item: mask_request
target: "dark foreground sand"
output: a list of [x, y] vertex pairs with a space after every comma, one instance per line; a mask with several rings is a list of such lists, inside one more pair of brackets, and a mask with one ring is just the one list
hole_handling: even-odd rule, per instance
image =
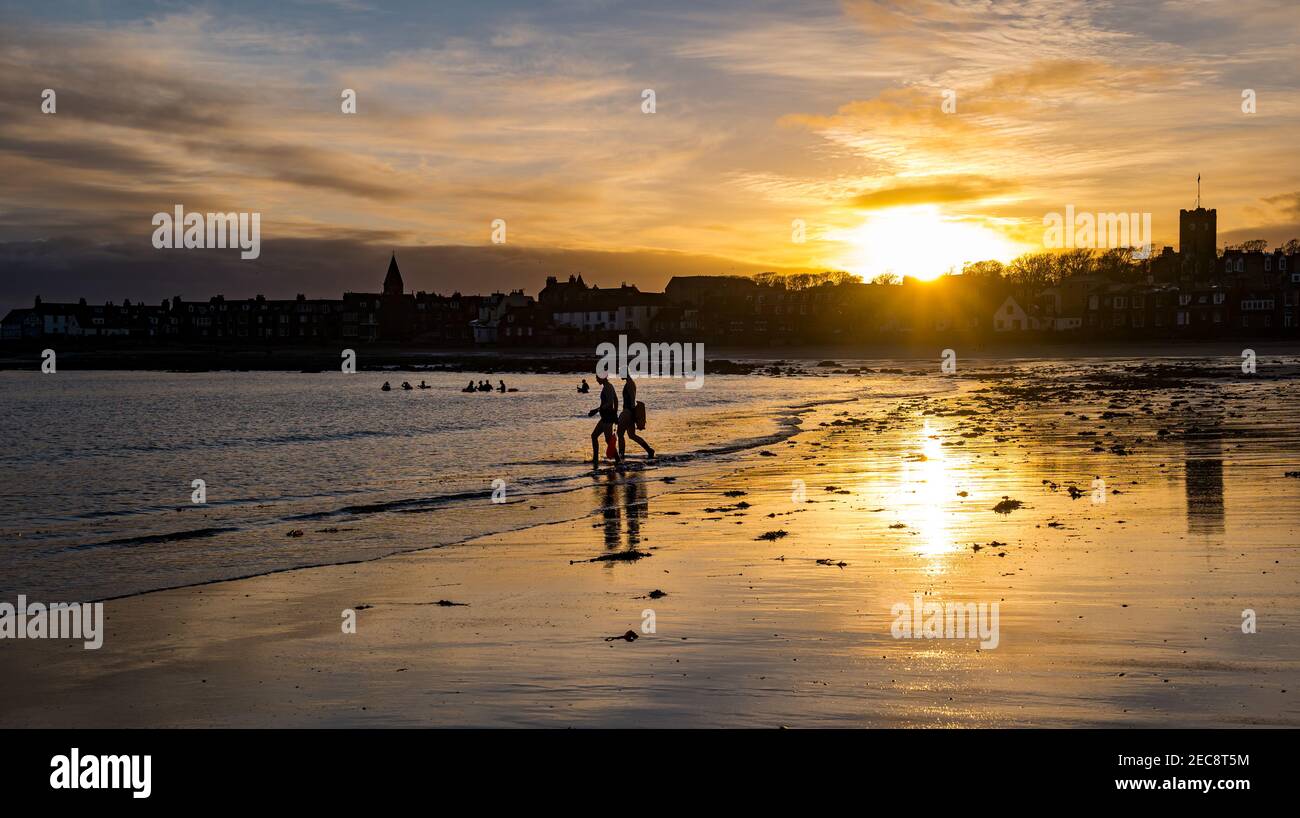
[[[109, 601], [106, 646], [91, 652], [65, 642], [11, 641], [1, 645], [0, 726], [1106, 726], [1300, 726], [1300, 502], [1300, 441], [1294, 372], [1272, 381], [1140, 367], [1124, 377], [1026, 374], [1010, 366], [960, 379], [959, 389], [934, 399], [864, 400], [818, 410], [794, 439], [752, 456], [716, 482], [649, 495], [611, 472], [593, 476], [589, 517], [365, 563], [303, 570]], [[891, 607], [925, 601], [999, 603], [999, 643], [991, 650], [970, 639], [895, 639]], [[437, 521], [400, 519], [414, 540]], [[631, 550], [648, 554], [641, 559], [574, 562]], [[341, 632], [343, 610], [357, 611], [357, 633]], [[1255, 611], [1258, 633], [1242, 633], [1244, 610]], [[1005, 498], [1022, 503], [1004, 514], [992, 509]], [[1105, 502], [1094, 502], [1095, 477], [1103, 479]], [[605, 641], [633, 629], [640, 639]], [[651, 610], [655, 632], [642, 632]]]

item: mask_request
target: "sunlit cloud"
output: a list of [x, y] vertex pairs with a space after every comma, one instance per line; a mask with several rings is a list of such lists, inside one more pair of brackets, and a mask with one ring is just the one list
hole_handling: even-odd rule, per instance
[[[1266, 0], [1246, 0], [1229, 10], [1205, 3], [1111, 4], [1027, 0], [997, 4], [902, 0], [788, 7], [661, 5], [649, 10], [608, 3], [562, 3], [543, 15], [527, 5], [437, 14], [420, 5], [299, 3], [255, 14], [184, 8], [148, 16], [5, 15], [0, 24], [0, 149], [7, 181], [0, 193], [0, 241], [42, 241], [53, 252], [70, 239], [129, 244], [146, 240], [150, 214], [173, 206], [262, 211], [267, 240], [343, 235], [405, 246], [485, 246], [493, 218], [507, 219], [513, 242], [536, 249], [702, 257], [733, 261], [736, 269], [844, 269], [920, 274], [1029, 247], [1045, 213], [1072, 204], [1083, 210], [1153, 212], [1156, 244], [1176, 242], [1176, 209], [1192, 205], [1199, 171], [1206, 203], [1218, 209], [1221, 238], [1261, 237], [1282, 242], [1300, 229], [1300, 174], [1291, 145], [1300, 122], [1293, 8]], [[874, 223], [905, 218], [907, 231], [932, 231], [895, 249], [880, 247]], [[46, 86], [59, 89], [59, 114], [42, 115], [35, 101]], [[357, 90], [359, 114], [339, 113], [340, 89]], [[1258, 114], [1239, 111], [1241, 88], [1259, 93]], [[639, 110], [646, 87], [657, 92], [656, 114]], [[513, 270], [533, 290], [546, 270]], [[790, 240], [795, 219], [808, 224], [806, 243]], [[956, 110], [940, 107], [950, 91]]]

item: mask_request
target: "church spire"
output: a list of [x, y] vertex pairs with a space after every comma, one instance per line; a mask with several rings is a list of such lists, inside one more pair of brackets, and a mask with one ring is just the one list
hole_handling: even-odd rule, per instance
[[395, 257], [395, 250], [390, 259], [390, 263], [384, 280], [383, 289], [383, 295], [401, 295], [404, 289], [404, 285]]

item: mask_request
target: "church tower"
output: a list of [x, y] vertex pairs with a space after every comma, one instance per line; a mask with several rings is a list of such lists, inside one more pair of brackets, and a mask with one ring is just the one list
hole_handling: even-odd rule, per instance
[[404, 284], [396, 261], [394, 252], [391, 258], [383, 284], [383, 296], [399, 296], [403, 294], [404, 288]]
[[1202, 278], [1208, 277], [1215, 269], [1217, 240], [1217, 214], [1215, 209], [1206, 209], [1201, 206], [1199, 191], [1200, 177], [1198, 173], [1198, 188], [1197, 205], [1194, 210], [1180, 210], [1179, 216], [1180, 238], [1179, 252], [1182, 258], [1182, 266], [1184, 274]]

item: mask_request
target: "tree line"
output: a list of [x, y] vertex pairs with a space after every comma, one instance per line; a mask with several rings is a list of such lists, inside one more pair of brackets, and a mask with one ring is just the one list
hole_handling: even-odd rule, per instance
[[[1146, 280], [1149, 260], [1135, 258], [1133, 248], [1088, 249], [1074, 248], [1062, 251], [1042, 251], [1025, 253], [1008, 263], [992, 260], [968, 262], [963, 265], [961, 275], [994, 284], [1005, 284], [1026, 292], [1035, 292], [1055, 285], [1066, 279], [1082, 275], [1097, 275], [1117, 283], [1140, 283]], [[842, 271], [787, 274], [764, 272], [750, 276], [758, 285], [782, 290], [804, 290], [818, 287], [862, 283], [861, 276]], [[1246, 252], [1267, 252], [1269, 242], [1264, 239], [1252, 239], [1224, 248]], [[886, 272], [874, 276], [869, 283], [877, 285], [901, 285], [904, 279], [896, 273]], [[1300, 254], [1300, 239], [1293, 238], [1275, 248], [1288, 255]]]

